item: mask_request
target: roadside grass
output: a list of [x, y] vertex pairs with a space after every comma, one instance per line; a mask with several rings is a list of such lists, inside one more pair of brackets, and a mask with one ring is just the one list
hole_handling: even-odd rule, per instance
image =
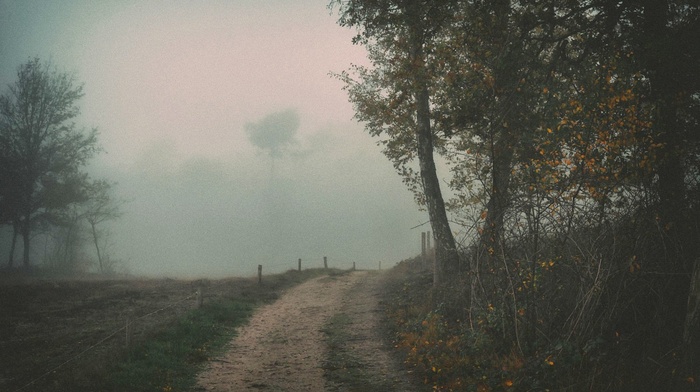
[[291, 270], [286, 273], [264, 277], [260, 285], [256, 281], [225, 296], [214, 301], [206, 302], [201, 308], [190, 311], [170, 326], [155, 334], [151, 338], [129, 350], [116, 361], [105, 376], [100, 386], [94, 390], [110, 391], [161, 392], [189, 391], [194, 388], [198, 371], [211, 358], [222, 352], [226, 344], [235, 336], [236, 328], [247, 321], [258, 305], [271, 302], [277, 299], [282, 291], [305, 281], [322, 275], [337, 274], [338, 270], [328, 269], [311, 269], [302, 271]]
[[131, 391], [185, 391], [193, 387], [199, 366], [213, 356], [219, 353], [221, 348], [235, 335], [235, 328], [247, 320], [253, 312], [255, 305], [252, 301], [245, 301], [228, 299], [206, 305], [189, 313], [175, 324], [129, 352], [123, 360], [115, 366], [104, 388], [106, 390]]
[[[325, 340], [327, 347], [327, 354], [322, 366], [327, 383], [326, 390], [336, 392], [384, 391], [389, 392], [399, 390], [395, 378], [383, 376], [378, 368], [365, 359], [367, 352], [361, 352], [357, 345], [357, 340], [366, 338], [359, 335], [354, 331], [354, 321], [351, 315], [340, 310], [327, 321], [321, 330], [325, 335]], [[380, 326], [380, 336], [390, 342], [390, 331], [388, 326], [390, 321], [385, 319]], [[393, 358], [401, 363], [398, 352]], [[371, 274], [377, 274], [373, 270]]]
[[331, 317], [322, 330], [326, 337], [326, 342], [328, 346], [328, 355], [323, 365], [324, 375], [329, 384], [330, 391], [346, 391], [350, 392], [371, 391], [391, 391], [393, 387], [389, 381], [378, 379], [363, 361], [350, 349], [349, 344], [353, 338], [349, 329], [352, 323], [351, 319], [347, 314], [340, 312]]

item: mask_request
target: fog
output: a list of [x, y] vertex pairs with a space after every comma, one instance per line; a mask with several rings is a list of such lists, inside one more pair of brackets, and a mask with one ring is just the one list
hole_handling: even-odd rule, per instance
[[328, 75], [366, 61], [363, 49], [350, 44], [354, 32], [337, 26], [324, 1], [215, 1], [207, 2], [79, 1], [0, 1], [0, 87], [14, 82], [16, 68], [32, 56], [50, 61], [60, 69], [74, 73], [85, 89], [79, 125], [100, 128], [100, 142], [105, 152], [94, 158], [87, 169], [93, 177], [117, 181], [116, 195], [125, 201], [122, 217], [109, 224], [109, 257], [122, 260], [123, 268], [136, 275], [186, 277], [225, 275], [253, 275], [261, 263], [266, 272], [295, 268], [300, 257], [304, 267], [319, 267], [326, 255], [331, 267], [348, 268], [355, 262], [362, 269], [389, 265], [420, 252], [420, 229], [410, 229], [428, 220], [377, 145], [352, 118], [352, 108], [339, 82]]
[[132, 269], [148, 274], [166, 273], [177, 275], [199, 274], [254, 273], [259, 263], [271, 270], [294, 268], [301, 257], [304, 267], [321, 266], [323, 256], [328, 256], [330, 266], [349, 268], [354, 260], [360, 267], [375, 268], [382, 259], [386, 265], [419, 252], [418, 235], [409, 229], [420, 223], [421, 214], [393, 170], [369, 139], [354, 141], [343, 133], [327, 128], [298, 141], [293, 152], [271, 154], [267, 151], [251, 151], [226, 160], [202, 156], [184, 157], [170, 141], [155, 142], [133, 166], [110, 172], [118, 183], [120, 194], [129, 201], [124, 208], [126, 213], [113, 227], [113, 238], [121, 255], [131, 260]]

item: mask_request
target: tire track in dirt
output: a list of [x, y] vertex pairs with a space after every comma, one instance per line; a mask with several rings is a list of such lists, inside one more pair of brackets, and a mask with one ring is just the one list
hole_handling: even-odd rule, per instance
[[322, 329], [326, 322], [341, 310], [353, 319], [353, 329], [358, 335], [352, 351], [360, 353], [374, 377], [391, 378], [397, 387], [403, 383], [391, 365], [389, 354], [384, 350], [377, 330], [379, 321], [378, 273], [358, 272], [321, 277], [303, 283], [286, 292], [280, 299], [259, 309], [246, 326], [241, 327], [224, 354], [212, 360], [199, 375], [196, 390], [214, 392], [239, 391], [323, 391], [328, 389], [324, 375], [323, 363], [327, 353], [327, 347]]

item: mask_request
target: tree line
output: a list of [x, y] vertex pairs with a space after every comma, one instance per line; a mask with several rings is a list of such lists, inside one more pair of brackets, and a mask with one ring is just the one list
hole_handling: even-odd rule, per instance
[[12, 227], [12, 235], [7, 264], [8, 268], [13, 268], [18, 236], [22, 245], [22, 266], [28, 269], [37, 262], [31, 260], [32, 239], [39, 233], [53, 233], [56, 253], [55, 267], [75, 268], [81, 225], [86, 225], [96, 253], [99, 271], [107, 272], [109, 261], [100, 245], [104, 242], [102, 222], [119, 217], [121, 202], [113, 196], [114, 183], [106, 179], [91, 179], [85, 171], [85, 165], [100, 151], [97, 128], [88, 130], [80, 128], [74, 122], [79, 114], [78, 100], [84, 96], [83, 88], [70, 73], [59, 72], [51, 63], [43, 63], [36, 57], [17, 67], [17, 80], [8, 86], [0, 97], [0, 224]]
[[[603, 360], [576, 364], [580, 374], [571, 375], [569, 390], [620, 389], [619, 379], [629, 376], [629, 391], [679, 380], [682, 372], [690, 380], [700, 376], [700, 247], [700, 54], [700, 5], [686, 0], [547, 0], [535, 2], [512, 0], [390, 0], [338, 0], [329, 5], [338, 11], [340, 25], [358, 29], [354, 42], [366, 47], [371, 66], [354, 66], [338, 75], [366, 131], [377, 138], [420, 205], [428, 211], [436, 245], [435, 294], [437, 309], [451, 309], [445, 317], [466, 323], [471, 331], [500, 331], [496, 352], [516, 352], [531, 360], [566, 351], [581, 353], [606, 341], [606, 355], [628, 364], [640, 358], [652, 358], [633, 366], [605, 368]], [[641, 374], [646, 371], [663, 372], [652, 384]], [[450, 172], [439, 175], [436, 162], [444, 162]], [[611, 383], [584, 384], [601, 375]]]

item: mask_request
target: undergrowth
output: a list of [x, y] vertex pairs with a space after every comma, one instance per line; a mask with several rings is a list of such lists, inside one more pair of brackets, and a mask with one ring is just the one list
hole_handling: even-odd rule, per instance
[[[659, 291], [650, 278], [639, 276], [639, 271], [627, 269], [612, 275], [606, 285], [599, 284], [583, 298], [595, 298], [584, 314], [578, 301], [566, 307], [577, 293], [574, 281], [565, 284], [565, 272], [556, 273], [547, 262], [539, 273], [537, 290], [529, 286], [529, 308], [515, 287], [510, 296], [494, 297], [483, 307], [470, 306], [469, 279], [458, 279], [449, 290], [436, 291], [432, 286], [432, 271], [417, 258], [401, 262], [387, 274], [394, 275], [385, 288], [385, 301], [395, 346], [400, 350], [407, 367], [425, 385], [435, 391], [672, 391], [693, 391], [697, 384], [694, 374], [680, 367], [679, 349], [667, 343], [674, 324], [671, 310], [658, 308], [656, 302], [644, 302], [654, 298], [643, 290]], [[555, 275], [559, 285], [547, 288], [548, 280], [554, 281]], [[559, 315], [575, 315], [578, 321]], [[538, 317], [528, 317], [536, 309]]]

